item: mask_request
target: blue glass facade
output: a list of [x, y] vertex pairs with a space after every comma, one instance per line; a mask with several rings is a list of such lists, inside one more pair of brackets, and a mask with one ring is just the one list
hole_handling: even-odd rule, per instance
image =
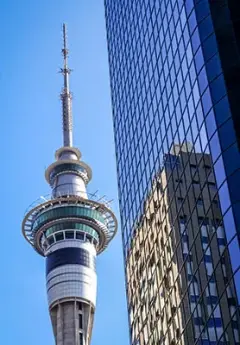
[[[215, 219], [216, 209], [219, 205], [217, 221], [222, 224], [225, 236], [216, 239], [220, 247], [224, 241], [231, 271], [226, 275], [236, 289], [234, 293], [235, 312], [233, 316], [231, 305], [221, 306], [220, 311], [231, 310], [231, 330], [224, 320], [209, 317], [207, 326], [217, 329], [224, 324], [222, 334], [216, 332], [216, 340], [206, 334], [205, 339], [195, 333], [193, 341], [197, 344], [240, 344], [239, 336], [234, 329], [239, 329], [240, 273], [239, 259], [240, 219], [240, 122], [238, 112], [238, 103], [240, 91], [240, 36], [239, 32], [240, 14], [240, 6], [235, 0], [194, 0], [123, 0], [119, 1], [105, 0], [105, 6], [110, 72], [120, 205], [125, 261], [127, 266], [138, 224], [146, 213], [146, 205], [149, 195], [154, 194], [154, 187], [156, 179], [166, 166], [175, 167], [179, 164], [182, 172], [178, 179], [188, 179], [186, 169], [192, 170], [192, 185], [200, 173], [200, 166], [210, 171], [213, 167], [214, 178], [207, 188], [212, 203], [206, 208], [202, 187], [195, 203], [195, 209], [204, 208], [196, 217], [206, 219]], [[132, 343], [148, 344], [178, 344], [194, 344], [187, 338], [166, 336], [149, 329], [142, 339], [133, 335], [133, 323], [130, 319]], [[175, 145], [180, 145], [191, 143], [187, 149], [188, 159], [171, 153]], [[204, 326], [205, 321], [200, 317], [192, 321], [195, 325]], [[183, 320], [182, 333], [188, 333], [187, 320]], [[175, 194], [171, 197], [176, 205], [183, 200]], [[193, 203], [188, 192], [183, 202]], [[170, 176], [164, 188], [170, 188], [172, 182]], [[201, 235], [203, 244], [208, 241], [207, 236]], [[205, 263], [212, 259], [205, 254]], [[192, 222], [194, 218], [193, 213], [188, 212]], [[131, 308], [128, 288], [129, 314]], [[216, 198], [215, 202], [212, 193], [214, 187]], [[140, 326], [136, 334], [141, 334]], [[200, 258], [197, 262], [200, 271]], [[190, 298], [199, 298], [193, 294]]]

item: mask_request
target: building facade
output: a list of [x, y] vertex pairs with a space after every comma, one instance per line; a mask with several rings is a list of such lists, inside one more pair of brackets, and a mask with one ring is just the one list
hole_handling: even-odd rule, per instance
[[[240, 268], [239, 264], [240, 212], [240, 139], [238, 104], [240, 84], [240, 38], [239, 34], [240, 6], [235, 0], [210, 1], [206, 0], [145, 0], [121, 1], [105, 0], [105, 7], [117, 165], [122, 229], [126, 274], [131, 340], [131, 344], [209, 344], [240, 344], [239, 334]], [[152, 262], [155, 270], [164, 252], [169, 250], [170, 262], [166, 258], [165, 269], [171, 263], [170, 273], [174, 277], [179, 277], [180, 282], [174, 284], [176, 299], [161, 296], [161, 281], [152, 284], [145, 280], [147, 303], [141, 303], [140, 281], [144, 271], [151, 276], [151, 269], [146, 266], [151, 258], [150, 246], [155, 246], [155, 240], [159, 241], [160, 235], [160, 246]], [[164, 187], [167, 192], [163, 203], [162, 194], [156, 191], [157, 182], [164, 174], [166, 179]], [[152, 294], [158, 299], [159, 311], [149, 305]], [[145, 234], [142, 249], [137, 247], [139, 233]], [[162, 211], [165, 212], [165, 223], [155, 224]], [[153, 212], [151, 225], [143, 223], [149, 213]], [[150, 201], [153, 196], [159, 198], [155, 202], [162, 208], [161, 212]], [[165, 226], [166, 236], [170, 238], [168, 246], [164, 241]], [[177, 190], [175, 179], [183, 180]], [[172, 168], [171, 177], [168, 177], [169, 163]], [[136, 266], [143, 261], [140, 271]], [[176, 214], [181, 204], [182, 211]], [[174, 168], [178, 161], [180, 168]]]
[[64, 40], [64, 46], [62, 50], [65, 64], [61, 70], [64, 78], [64, 84], [61, 95], [62, 103], [63, 135], [63, 147], [57, 150], [55, 156], [57, 160], [46, 169], [45, 177], [52, 190], [51, 196], [42, 197], [27, 211], [22, 224], [23, 235], [38, 253], [46, 258], [46, 284], [49, 309], [56, 345], [90, 345], [96, 304], [97, 286], [96, 261], [97, 255], [104, 251], [116, 233], [117, 227], [116, 218], [103, 198], [98, 197], [87, 192], [87, 185], [92, 175], [90, 167], [81, 160], [81, 152], [73, 146], [72, 125], [72, 98], [69, 86], [69, 76], [71, 71], [68, 67], [68, 51], [66, 43], [66, 28], [63, 24]]
[[[129, 252], [126, 261], [126, 274], [132, 342], [134, 344], [170, 344], [216, 344], [219, 339], [219, 344], [238, 344], [240, 321], [237, 312], [237, 297], [235, 284], [231, 279], [233, 273], [226, 241], [225, 230], [221, 220], [221, 215], [218, 195], [216, 191], [216, 183], [213, 172], [210, 155], [198, 153], [188, 153], [189, 144], [182, 147], [175, 146], [170, 154], [165, 155], [164, 165], [159, 173], [155, 178], [152, 188], [145, 201], [143, 214], [135, 228]], [[213, 205], [210, 211], [206, 212]]]

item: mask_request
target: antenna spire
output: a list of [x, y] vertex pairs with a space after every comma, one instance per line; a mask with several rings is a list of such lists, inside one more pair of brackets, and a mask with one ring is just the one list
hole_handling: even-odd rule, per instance
[[62, 107], [63, 129], [63, 142], [64, 146], [72, 146], [73, 137], [72, 130], [72, 95], [69, 88], [69, 76], [71, 72], [71, 71], [68, 67], [68, 58], [67, 39], [67, 35], [66, 24], [63, 24], [63, 47], [62, 51], [64, 62], [63, 68], [60, 70], [64, 77], [64, 85], [61, 93]]

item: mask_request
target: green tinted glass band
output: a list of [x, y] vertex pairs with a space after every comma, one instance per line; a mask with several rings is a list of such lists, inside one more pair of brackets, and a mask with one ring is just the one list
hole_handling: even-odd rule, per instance
[[47, 238], [50, 234], [52, 234], [58, 231], [69, 229], [76, 229], [89, 234], [93, 237], [98, 241], [99, 241], [99, 236], [97, 232], [89, 226], [81, 223], [69, 222], [65, 222], [63, 223], [57, 224], [47, 229], [46, 234]]
[[82, 207], [76, 206], [63, 206], [65, 207], [60, 207], [53, 209], [47, 211], [42, 214], [39, 215], [33, 224], [32, 229], [33, 231], [37, 231], [38, 228], [42, 226], [46, 223], [53, 220], [60, 218], [73, 217], [85, 217], [90, 218], [96, 220], [98, 220], [104, 224], [105, 224], [105, 221], [100, 212], [90, 209]]

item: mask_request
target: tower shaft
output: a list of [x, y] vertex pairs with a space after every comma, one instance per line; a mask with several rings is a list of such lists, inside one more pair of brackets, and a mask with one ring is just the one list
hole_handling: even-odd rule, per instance
[[96, 256], [104, 250], [115, 235], [117, 228], [117, 222], [115, 216], [106, 204], [101, 202], [102, 198], [96, 200], [96, 195], [90, 195], [87, 191], [87, 185], [91, 178], [91, 168], [81, 160], [81, 154], [79, 150], [72, 146], [72, 99], [69, 84], [70, 69], [68, 67], [68, 56], [66, 28], [64, 23], [63, 28], [63, 47], [62, 51], [64, 62], [61, 72], [64, 78], [64, 83], [61, 95], [62, 102], [63, 132], [63, 142], [64, 146], [57, 150], [55, 156], [57, 160], [46, 169], [45, 177], [52, 190], [51, 196], [48, 200], [43, 197], [44, 201], [37, 203], [35, 207], [28, 211], [24, 218], [22, 227], [24, 236], [37, 251], [46, 258], [46, 284], [49, 309], [56, 345], [90, 345], [96, 303], [97, 289]]
[[[92, 325], [92, 310], [90, 306], [86, 304], [76, 301], [70, 301], [59, 303], [53, 307], [50, 313], [55, 339], [57, 345], [90, 345], [90, 340]], [[81, 333], [82, 329], [86, 329], [87, 331], [85, 334]]]

